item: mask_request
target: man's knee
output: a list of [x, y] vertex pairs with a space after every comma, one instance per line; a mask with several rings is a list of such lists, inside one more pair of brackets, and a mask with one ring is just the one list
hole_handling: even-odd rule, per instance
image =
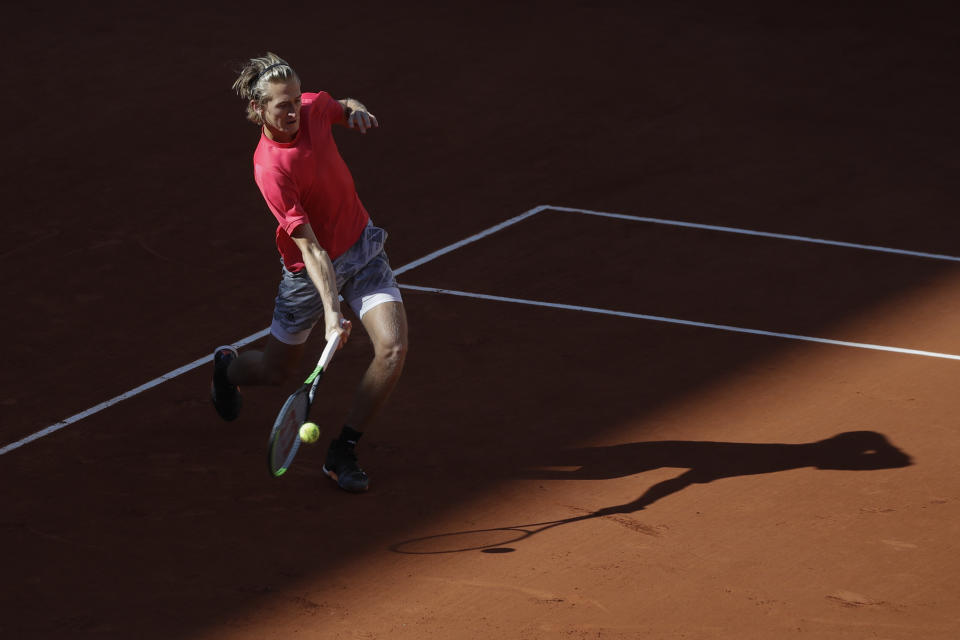
[[388, 366], [395, 367], [401, 366], [405, 360], [409, 347], [406, 340], [399, 337], [397, 337], [378, 345], [376, 352], [376, 357], [386, 363]]

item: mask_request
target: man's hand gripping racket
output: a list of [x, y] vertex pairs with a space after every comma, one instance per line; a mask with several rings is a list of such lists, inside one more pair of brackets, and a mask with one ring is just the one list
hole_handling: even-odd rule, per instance
[[300, 428], [307, 419], [316, 394], [317, 387], [341, 342], [342, 336], [349, 334], [350, 323], [344, 319], [342, 326], [344, 333], [332, 332], [328, 337], [326, 345], [315, 368], [299, 389], [289, 396], [280, 411], [273, 426], [268, 443], [268, 462], [270, 473], [277, 477], [283, 475], [289, 468], [301, 443]]

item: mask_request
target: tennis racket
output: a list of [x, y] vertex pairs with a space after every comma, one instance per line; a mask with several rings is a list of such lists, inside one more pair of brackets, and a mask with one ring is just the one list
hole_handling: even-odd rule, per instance
[[276, 477], [283, 475], [290, 467], [301, 442], [299, 431], [302, 424], [306, 421], [315, 396], [318, 384], [334, 355], [340, 342], [340, 335], [336, 334], [329, 338], [316, 367], [300, 388], [288, 397], [281, 409], [271, 430], [268, 445], [268, 463], [270, 473]]

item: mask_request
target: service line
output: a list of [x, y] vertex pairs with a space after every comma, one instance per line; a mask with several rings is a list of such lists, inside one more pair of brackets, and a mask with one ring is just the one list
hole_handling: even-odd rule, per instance
[[904, 354], [955, 360], [960, 360], [960, 355], [942, 353], [895, 347], [837, 340], [777, 332], [658, 316], [584, 306], [540, 301], [430, 287], [401, 284], [400, 288], [410, 290], [492, 301], [591, 313], [688, 326], [716, 330], [840, 346]]

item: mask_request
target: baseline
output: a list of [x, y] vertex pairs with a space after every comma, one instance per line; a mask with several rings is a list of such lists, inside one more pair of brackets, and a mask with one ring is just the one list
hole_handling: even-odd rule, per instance
[[[210, 356], [204, 356], [188, 364], [173, 370], [137, 387], [92, 407], [0, 448], [0, 457], [34, 441], [56, 432], [85, 418], [100, 412], [120, 402], [131, 398], [194, 369], [211, 362]], [[401, 274], [462, 247], [477, 241], [524, 220], [550, 207], [540, 205], [508, 220], [454, 243], [394, 270], [394, 274]], [[269, 332], [269, 327], [231, 344], [236, 347], [241, 347], [267, 336]]]
[[653, 224], [688, 228], [751, 236], [786, 240], [887, 253], [906, 256], [953, 262], [960, 262], [960, 257], [879, 246], [816, 238], [812, 237], [751, 230], [734, 227], [711, 225], [673, 220], [645, 217], [575, 208], [556, 206], [543, 206], [540, 210], [551, 210], [642, 222]]

